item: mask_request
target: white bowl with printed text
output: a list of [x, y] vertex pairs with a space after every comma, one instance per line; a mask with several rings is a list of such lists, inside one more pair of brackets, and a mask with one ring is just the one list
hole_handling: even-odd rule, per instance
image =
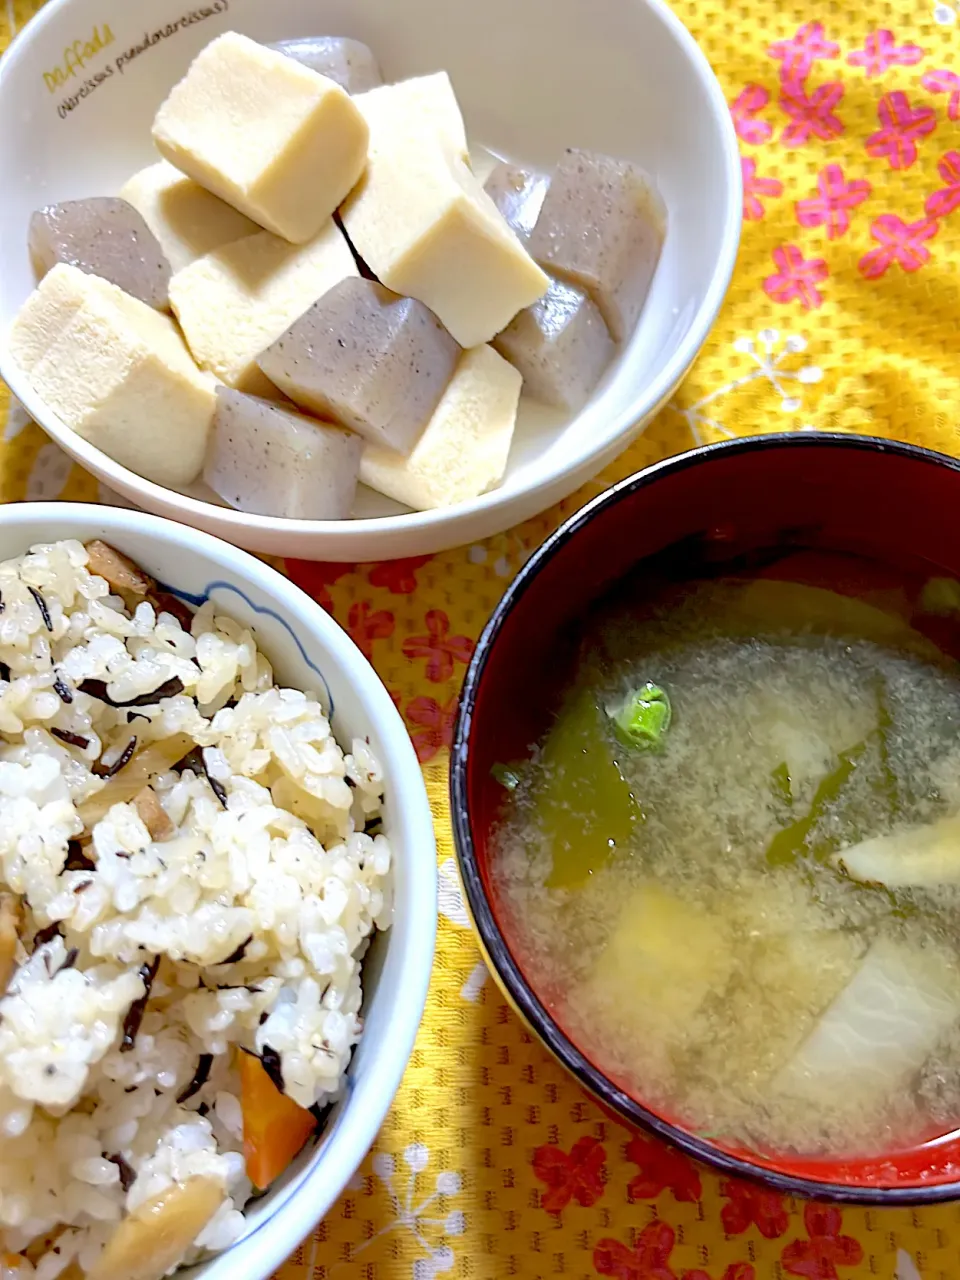
[[[192, 9], [186, 0], [49, 0], [0, 61], [0, 188], [0, 372], [28, 412], [66, 452], [127, 501], [256, 551], [335, 561], [373, 560], [427, 553], [485, 538], [544, 510], [573, 491], [618, 455], [670, 397], [699, 352], [724, 297], [737, 253], [743, 212], [737, 142], [723, 95], [702, 51], [662, 0], [285, 0], [206, 0]], [[498, 489], [456, 507], [415, 513], [362, 488], [353, 520], [308, 521], [248, 515], [219, 505], [201, 484], [181, 493], [142, 479], [75, 434], [40, 401], [7, 352], [6, 333], [35, 283], [26, 241], [31, 211], [60, 200], [116, 193], [131, 173], [155, 160], [149, 130], [156, 109], [202, 46], [227, 29], [267, 42], [304, 34], [344, 34], [364, 40], [375, 50], [387, 81], [442, 69], [450, 72], [480, 164], [492, 154], [549, 170], [569, 145], [636, 160], [655, 176], [667, 204], [669, 224], [665, 248], [640, 324], [582, 412], [571, 418], [524, 400], [505, 480]]]

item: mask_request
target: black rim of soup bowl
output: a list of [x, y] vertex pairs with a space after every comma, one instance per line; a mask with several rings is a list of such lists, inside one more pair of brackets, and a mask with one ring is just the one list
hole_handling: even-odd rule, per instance
[[894, 454], [960, 474], [959, 460], [926, 448], [871, 436], [810, 432], [756, 436], [701, 446], [653, 465], [613, 485], [562, 523], [529, 559], [509, 585], [482, 632], [462, 685], [451, 751], [450, 793], [453, 834], [466, 903], [485, 960], [516, 1012], [552, 1054], [596, 1100], [631, 1128], [651, 1133], [717, 1171], [764, 1184], [788, 1195], [862, 1205], [920, 1205], [960, 1199], [960, 1181], [893, 1187], [837, 1182], [781, 1172], [766, 1165], [760, 1155], [754, 1160], [728, 1152], [669, 1121], [623, 1092], [595, 1066], [563, 1031], [529, 985], [511, 951], [486, 892], [472, 835], [469, 806], [470, 744], [474, 713], [489, 658], [507, 619], [536, 577], [563, 547], [602, 512], [669, 475], [695, 467], [719, 455], [811, 447]]

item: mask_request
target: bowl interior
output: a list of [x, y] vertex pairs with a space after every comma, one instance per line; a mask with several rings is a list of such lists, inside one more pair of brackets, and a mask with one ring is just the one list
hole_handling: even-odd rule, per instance
[[[669, 395], [699, 346], [725, 289], [735, 252], [740, 217], [737, 149], [722, 94], [691, 37], [659, 0], [525, 0], [489, 0], [481, 7], [468, 0], [366, 0], [362, 6], [347, 0], [219, 0], [196, 12], [210, 15], [185, 25], [179, 0], [51, 0], [0, 69], [0, 105], [17, 124], [0, 138], [0, 178], [6, 194], [0, 213], [0, 336], [35, 283], [25, 240], [30, 212], [51, 201], [116, 192], [131, 173], [154, 160], [149, 130], [156, 108], [198, 50], [222, 30], [237, 29], [265, 42], [302, 33], [337, 32], [365, 39], [379, 56], [388, 81], [445, 68], [452, 76], [481, 167], [493, 154], [548, 169], [568, 146], [594, 148], [638, 161], [654, 175], [669, 205], [670, 225], [665, 249], [640, 326], [584, 411], [573, 420], [526, 403], [503, 488], [475, 501], [479, 508], [505, 504], [574, 471], [567, 492], [626, 444], [630, 432]], [[0, 368], [30, 412], [71, 452], [113, 486], [153, 510], [169, 492], [139, 479], [67, 431], [47, 412], [3, 356], [0, 337]], [[265, 521], [216, 508], [216, 518], [233, 538], [254, 546], [250, 532]], [[403, 510], [388, 500], [364, 491], [356, 511], [364, 520]], [[450, 512], [403, 515], [402, 523], [449, 522]], [[319, 522], [277, 521], [278, 525], [319, 527]]]
[[181, 526], [130, 511], [57, 503], [0, 506], [0, 560], [18, 555], [37, 542], [101, 537], [134, 559], [165, 586], [194, 606], [211, 597], [223, 612], [251, 628], [273, 667], [278, 682], [316, 693], [329, 709], [335, 736], [347, 750], [353, 737], [368, 737], [386, 776], [384, 818], [393, 849], [395, 916], [391, 929], [376, 935], [364, 962], [364, 1034], [352, 1059], [343, 1096], [331, 1112], [317, 1144], [305, 1151], [267, 1195], [252, 1203], [247, 1213], [248, 1233], [238, 1246], [195, 1269], [206, 1280], [261, 1280], [272, 1272], [331, 1206], [366, 1153], [399, 1084], [421, 1018], [432, 962], [436, 920], [436, 863], [429, 806], [418, 764], [402, 721], [375, 673], [341, 629], [312, 601], [275, 571], [226, 545]]
[[[799, 554], [770, 564], [769, 548], [846, 552], [873, 565], [864, 582], [822, 583], [851, 596], [900, 579], [900, 573], [960, 577], [960, 465], [939, 455], [864, 439], [808, 436], [773, 437], [712, 447], [660, 465], [597, 499], [555, 535], [520, 575], [490, 623], [467, 678], [455, 746], [452, 787], [455, 831], [468, 900], [488, 955], [511, 1001], [562, 1061], [611, 1108], [628, 1121], [654, 1129], [700, 1158], [726, 1169], [756, 1174], [787, 1189], [851, 1199], [934, 1198], [956, 1194], [960, 1173], [960, 1134], [873, 1158], [833, 1160], [758, 1154], [696, 1137], [603, 1075], [584, 1045], [574, 1045], [528, 983], [514, 950], [490, 871], [491, 831], [502, 808], [503, 790], [490, 773], [495, 763], [524, 758], [544, 729], [557, 698], [568, 642], [588, 606], [633, 569], [668, 566], [672, 578], [702, 577], [705, 566], [757, 564], [755, 573], [804, 582]], [[947, 654], [960, 659], [960, 622], [954, 617], [924, 624], [923, 629]]]

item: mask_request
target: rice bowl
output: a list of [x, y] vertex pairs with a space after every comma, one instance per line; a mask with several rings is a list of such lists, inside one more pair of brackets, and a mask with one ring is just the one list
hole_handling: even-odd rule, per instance
[[[169, 599], [122, 599], [88, 566], [89, 554], [78, 540], [64, 540], [0, 565], [0, 881], [0, 1102], [0, 1225], [3, 1241], [0, 1276], [153, 1275], [228, 1247], [248, 1229], [242, 1210], [252, 1192], [249, 1170], [266, 1170], [260, 1189], [283, 1169], [257, 1165], [257, 1144], [270, 1146], [279, 1130], [264, 1125], [245, 1123], [246, 1078], [254, 1069], [281, 1102], [308, 1118], [298, 1142], [342, 1093], [347, 1065], [362, 1030], [360, 964], [372, 933], [391, 922], [391, 849], [381, 829], [382, 778], [376, 755], [361, 737], [339, 746], [316, 696], [278, 686], [250, 631], [206, 603], [191, 620]], [[180, 1223], [178, 1247], [167, 1257], [141, 1228], [169, 1203]]]

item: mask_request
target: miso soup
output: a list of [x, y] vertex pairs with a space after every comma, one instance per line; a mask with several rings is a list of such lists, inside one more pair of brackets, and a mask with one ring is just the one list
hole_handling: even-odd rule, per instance
[[508, 940], [529, 980], [566, 1032], [603, 1072], [633, 1096], [696, 1133], [749, 1147], [804, 1153], [877, 1151], [925, 1140], [960, 1126], [960, 667], [935, 641], [958, 630], [948, 616], [960, 594], [956, 585], [913, 581], [870, 595], [870, 567], [849, 557], [802, 557], [806, 580], [860, 585], [854, 595], [786, 580], [719, 577], [664, 588], [655, 595], [629, 582], [582, 626], [570, 680], [527, 759], [497, 766], [504, 793], [492, 868]]

